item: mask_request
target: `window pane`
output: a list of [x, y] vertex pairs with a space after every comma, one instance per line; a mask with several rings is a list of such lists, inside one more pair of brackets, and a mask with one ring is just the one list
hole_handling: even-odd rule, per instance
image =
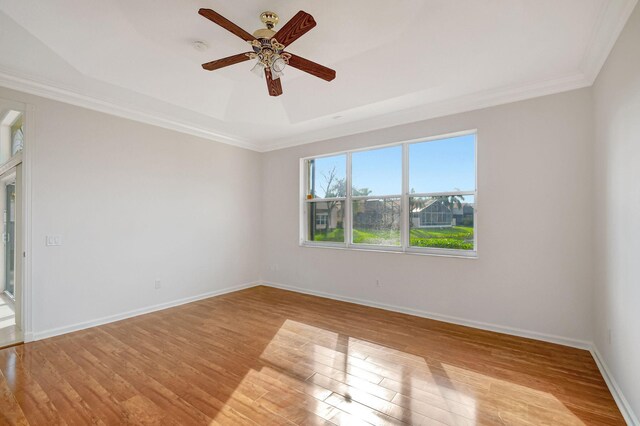
[[438, 197], [410, 197], [410, 247], [427, 247], [462, 250], [474, 250], [474, 220], [475, 204], [473, 196], [440, 196]]
[[379, 149], [352, 153], [352, 192], [353, 196], [364, 195], [393, 195], [402, 193], [402, 146], [396, 146]]
[[326, 157], [309, 160], [307, 160], [308, 185], [307, 194], [312, 196], [312, 198], [333, 198], [346, 196], [346, 155], [338, 155], [340, 156]]
[[353, 202], [353, 244], [370, 244], [390, 246], [400, 246], [400, 198], [386, 199], [377, 199], [357, 200]]
[[19, 111], [8, 109], [10, 110], [0, 110], [0, 164], [4, 164], [23, 149], [24, 143], [23, 113]]
[[307, 241], [314, 241], [344, 242], [344, 231], [343, 227], [344, 211], [344, 201], [322, 201], [320, 202], [309, 202], [307, 207], [309, 216], [308, 225], [308, 230]]
[[420, 193], [428, 193], [462, 191], [475, 191], [476, 186], [475, 177], [475, 134], [413, 144], [409, 145], [409, 174], [410, 182], [409, 187], [411, 192]]

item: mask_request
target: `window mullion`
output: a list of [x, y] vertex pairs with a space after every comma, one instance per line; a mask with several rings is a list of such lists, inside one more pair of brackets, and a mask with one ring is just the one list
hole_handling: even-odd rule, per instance
[[463, 196], [469, 195], [467, 196], [472, 196], [476, 194], [476, 191], [446, 191], [446, 192], [424, 193], [412, 193], [411, 196], [414, 197], [429, 197], [450, 196], [454, 196], [458, 195]]
[[308, 212], [309, 204], [304, 202], [307, 196], [309, 187], [308, 183], [309, 175], [309, 160], [301, 159], [301, 165], [300, 190], [302, 199], [300, 211], [300, 236], [299, 234], [300, 243], [304, 243], [308, 239], [310, 223], [309, 222], [309, 214]]
[[401, 193], [397, 193], [399, 194], [383, 195], [378, 195], [356, 196], [352, 195], [351, 200], [352, 198], [352, 201], [364, 200], [379, 199], [399, 199], [402, 197]]
[[406, 250], [409, 245], [410, 235], [410, 223], [409, 200], [409, 147], [406, 143], [402, 145], [402, 181], [401, 204], [401, 245], [403, 250]]
[[343, 222], [344, 230], [345, 244], [348, 248], [352, 243], [352, 182], [352, 155], [349, 151], [347, 155], [345, 191], [346, 199], [345, 213], [345, 217]]

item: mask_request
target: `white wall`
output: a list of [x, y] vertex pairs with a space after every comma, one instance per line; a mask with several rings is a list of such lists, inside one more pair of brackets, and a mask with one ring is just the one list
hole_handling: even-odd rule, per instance
[[[595, 189], [592, 207], [596, 214], [596, 250], [597, 270], [595, 284], [595, 344], [635, 414], [640, 414], [640, 7], [637, 6], [593, 87], [594, 94], [596, 138], [595, 162], [596, 168]], [[609, 330], [611, 330], [611, 341], [609, 344]]]
[[[0, 97], [35, 104], [35, 140], [26, 141], [33, 149], [32, 197], [33, 331], [37, 335], [47, 331], [180, 299], [256, 281], [259, 274], [256, 260], [259, 256], [260, 219], [257, 206], [260, 192], [261, 154], [93, 111], [0, 88]], [[45, 235], [62, 235], [62, 247], [45, 247]], [[162, 288], [155, 291], [154, 280], [160, 278]]]
[[[591, 341], [591, 319], [592, 167], [591, 96], [589, 88], [383, 130], [265, 153], [263, 163], [263, 278], [268, 282], [485, 323], [558, 337], [558, 340], [580, 345]], [[307, 156], [418, 138], [478, 128], [478, 259], [472, 259], [299, 247], [299, 158]], [[383, 283], [380, 289], [375, 284], [377, 278]]]

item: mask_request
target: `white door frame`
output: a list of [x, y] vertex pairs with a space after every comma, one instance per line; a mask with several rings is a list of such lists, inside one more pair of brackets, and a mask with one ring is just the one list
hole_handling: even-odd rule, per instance
[[8, 161], [0, 167], [0, 176], [15, 167], [21, 165], [21, 186], [22, 193], [20, 209], [22, 222], [20, 232], [16, 237], [20, 239], [22, 252], [16, 252], [16, 258], [20, 257], [21, 263], [20, 268], [21, 278], [20, 287], [21, 320], [22, 324], [17, 324], [23, 332], [23, 341], [28, 342], [33, 340], [32, 302], [33, 298], [32, 277], [32, 243], [31, 239], [32, 233], [32, 188], [31, 169], [33, 152], [35, 152], [35, 125], [34, 121], [35, 111], [35, 105], [4, 99], [0, 99], [0, 110], [11, 109], [23, 112], [24, 144], [22, 152], [15, 155]]

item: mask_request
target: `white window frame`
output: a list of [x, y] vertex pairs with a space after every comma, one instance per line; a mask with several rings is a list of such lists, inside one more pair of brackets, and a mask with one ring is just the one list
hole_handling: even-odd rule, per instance
[[[311, 247], [358, 250], [382, 251], [386, 252], [472, 258], [478, 258], [478, 208], [479, 204], [477, 187], [478, 141], [478, 129], [469, 130], [439, 135], [382, 145], [305, 157], [300, 159], [300, 238], [299, 245], [305, 247]], [[419, 193], [409, 193], [409, 146], [413, 144], [452, 138], [467, 135], [474, 135], [475, 165], [475, 189], [471, 191], [462, 191]], [[409, 208], [409, 199], [415, 197], [452, 196], [474, 196], [474, 250], [468, 250], [419, 247], [411, 247], [409, 238], [411, 215]], [[368, 151], [402, 145], [402, 189], [401, 194], [387, 195], [352, 196], [352, 153]], [[400, 246], [388, 246], [364, 244], [353, 244], [352, 239], [353, 220], [352, 213], [353, 201], [372, 199], [388, 199], [390, 198], [400, 198]], [[315, 198], [307, 199], [308, 177], [306, 165], [308, 160], [337, 156], [346, 155], [346, 197], [334, 198]], [[312, 203], [323, 201], [344, 201], [344, 216], [343, 221], [345, 242], [307, 241], [309, 214], [308, 206]]]

